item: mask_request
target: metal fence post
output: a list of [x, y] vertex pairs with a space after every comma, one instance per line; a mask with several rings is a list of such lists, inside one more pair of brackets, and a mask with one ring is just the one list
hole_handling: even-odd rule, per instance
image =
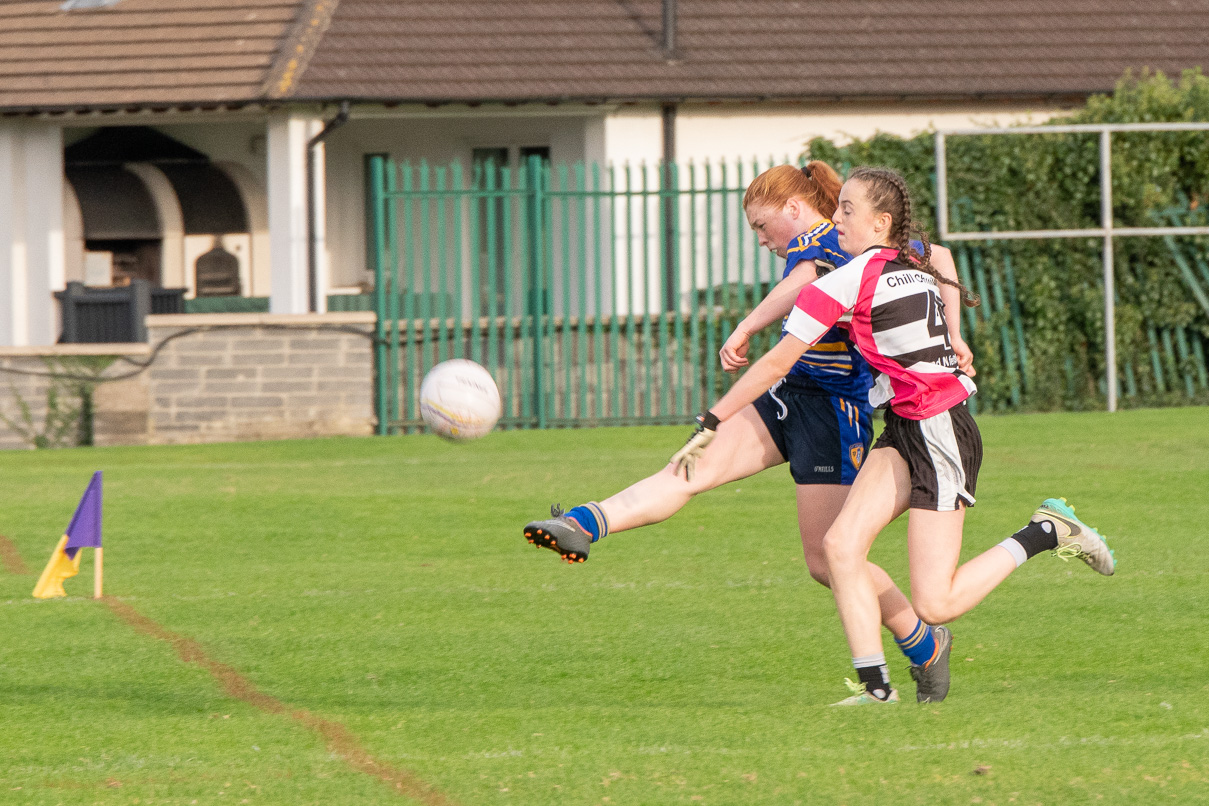
[[384, 178], [384, 158], [378, 154], [370, 158], [370, 176], [371, 230], [373, 258], [375, 308], [376, 312], [374, 352], [375, 360], [374, 385], [374, 407], [377, 420], [376, 434], [387, 435], [389, 426], [387, 388], [389, 376], [385, 321], [387, 295], [389, 282], [385, 268], [385, 253]]
[[1104, 231], [1103, 242], [1103, 270], [1105, 318], [1105, 333], [1107, 412], [1115, 412], [1117, 407], [1117, 386], [1115, 320], [1115, 287], [1112, 186], [1111, 171], [1111, 131], [1105, 128], [1100, 134], [1101, 208], [1102, 226]]
[[[1209, 132], [1209, 122], [1185, 122], [1084, 124], [955, 129], [937, 132], [935, 142], [937, 175], [937, 210], [940, 241], [955, 241], [1094, 238], [1102, 238], [1106, 382], [1107, 411], [1116, 411], [1118, 401], [1115, 317], [1114, 238], [1189, 235], [1209, 235], [1209, 226], [1114, 227], [1111, 170], [1111, 133], [1119, 132]], [[980, 232], [949, 232], [948, 219], [945, 136], [976, 136], [1010, 134], [1074, 134], [1099, 134], [1101, 198], [1101, 227], [1058, 230], [1019, 230]], [[1164, 385], [1152, 337], [1152, 347], [1156, 384], [1161, 392]], [[1127, 382], [1133, 370], [1126, 364]]]
[[386, 169], [383, 208], [386, 244], [384, 265], [386, 277], [386, 318], [390, 323], [386, 346], [387, 434], [398, 433], [397, 423], [401, 418], [401, 399], [403, 384], [401, 379], [400, 346], [402, 342], [400, 330], [400, 257], [397, 205], [398, 190], [397, 183], [398, 166], [394, 161], [387, 159], [384, 164]]
[[526, 166], [528, 175], [528, 205], [527, 228], [529, 313], [533, 327], [534, 385], [535, 412], [538, 428], [545, 428], [548, 420], [545, 387], [546, 325], [547, 313], [544, 262], [546, 242], [546, 229], [544, 219], [543, 169], [541, 156], [531, 155]]

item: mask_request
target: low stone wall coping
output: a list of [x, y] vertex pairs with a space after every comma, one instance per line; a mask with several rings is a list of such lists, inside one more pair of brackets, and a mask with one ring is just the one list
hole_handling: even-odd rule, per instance
[[143, 343], [82, 343], [78, 344], [63, 344], [32, 346], [0, 346], [0, 358], [11, 357], [43, 357], [78, 356], [145, 356], [150, 354], [150, 345]]
[[165, 327], [244, 326], [253, 327], [260, 326], [314, 324], [351, 325], [372, 324], [376, 322], [376, 314], [371, 311], [355, 311], [318, 314], [227, 313], [197, 314], [160, 314], [147, 316], [145, 321], [148, 328]]

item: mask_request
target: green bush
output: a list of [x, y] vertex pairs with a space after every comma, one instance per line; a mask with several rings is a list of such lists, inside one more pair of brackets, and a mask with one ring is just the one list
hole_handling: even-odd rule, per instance
[[[1103, 408], [1105, 400], [1104, 331], [1101, 243], [1094, 238], [1053, 241], [1004, 241], [952, 246], [988, 309], [967, 316], [962, 325], [976, 353], [981, 406], [1034, 410]], [[1209, 292], [1208, 238], [1118, 238], [1115, 246], [1117, 343], [1122, 406], [1209, 402], [1204, 354], [1209, 351], [1209, 317], [1190, 291], [1190, 282]], [[1099, 135], [1093, 134], [997, 135], [950, 137], [946, 141], [951, 230], [957, 231], [1090, 228], [1100, 226]], [[1209, 132], [1114, 133], [1112, 140], [1114, 225], [1205, 224], [1209, 189]], [[1209, 121], [1209, 79], [1196, 68], [1174, 82], [1159, 73], [1126, 74], [1112, 95], [1096, 96], [1060, 123]], [[929, 132], [907, 139], [885, 134], [842, 146], [817, 138], [806, 144], [809, 158], [825, 160], [845, 172], [858, 165], [885, 165], [901, 171], [912, 190], [917, 219], [936, 232], [934, 135]], [[1173, 246], [1183, 254], [1193, 270], [1184, 273], [1173, 256]], [[1009, 262], [1018, 304], [1010, 306]], [[1026, 343], [1023, 358], [1017, 349], [1020, 334]]]

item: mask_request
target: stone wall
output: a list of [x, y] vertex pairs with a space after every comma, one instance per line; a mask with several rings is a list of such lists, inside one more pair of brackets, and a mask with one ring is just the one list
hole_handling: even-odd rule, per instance
[[147, 317], [149, 341], [155, 357], [147, 378], [150, 409], [148, 441], [155, 444], [341, 435], [367, 435], [373, 432], [372, 387], [374, 314], [363, 312], [315, 315], [227, 314], [167, 315]]
[[95, 383], [89, 379], [114, 377], [137, 371], [137, 362], [145, 361], [151, 350], [146, 344], [70, 344], [45, 347], [0, 347], [0, 449], [27, 449], [37, 447], [65, 447], [77, 444], [86, 425], [85, 397], [91, 391], [93, 412], [91, 427], [95, 444], [139, 440], [125, 438], [124, 429], [147, 435], [147, 406], [143, 405], [141, 419], [136, 414], [133, 423], [119, 410], [101, 415], [97, 414], [97, 396], [131, 385], [132, 381]]
[[[0, 449], [76, 445], [81, 431], [83, 397], [90, 396], [92, 441], [95, 445], [192, 443], [321, 436], [372, 434], [375, 422], [372, 404], [374, 314], [365, 312], [314, 315], [230, 314], [167, 315], [147, 317], [149, 344], [62, 345], [40, 348], [0, 348]], [[81, 381], [67, 375], [94, 379], [98, 382]]]

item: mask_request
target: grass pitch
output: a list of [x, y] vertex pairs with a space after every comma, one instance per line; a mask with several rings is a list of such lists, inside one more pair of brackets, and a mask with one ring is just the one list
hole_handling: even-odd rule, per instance
[[[282, 704], [343, 725], [380, 762], [409, 771], [434, 788], [430, 800], [464, 804], [1025, 804], [1203, 802], [1209, 797], [1209, 657], [1204, 636], [1209, 602], [1209, 409], [980, 418], [986, 449], [977, 505], [967, 518], [966, 557], [1018, 529], [1043, 497], [1065, 496], [1111, 539], [1121, 563], [1113, 579], [1046, 556], [1032, 560], [954, 626], [953, 691], [942, 705], [832, 710], [852, 669], [830, 595], [808, 578], [797, 541], [791, 482], [784, 467], [701, 496], [668, 523], [605, 538], [585, 565], [569, 567], [524, 542], [520, 527], [555, 502], [599, 499], [659, 467], [683, 441], [687, 427], [500, 433], [463, 447], [421, 437], [4, 454], [0, 526], [35, 576], [62, 532], [93, 469], [105, 470], [106, 592], [207, 651]], [[34, 576], [0, 573], [0, 804], [373, 804], [410, 801], [347, 762], [306, 725], [228, 695], [205, 668], [181, 660], [169, 643], [137, 632], [91, 595], [89, 560], [64, 601], [30, 599]], [[873, 557], [905, 584], [905, 527], [900, 521], [878, 540]], [[905, 662], [887, 639], [894, 681], [913, 699]]]

